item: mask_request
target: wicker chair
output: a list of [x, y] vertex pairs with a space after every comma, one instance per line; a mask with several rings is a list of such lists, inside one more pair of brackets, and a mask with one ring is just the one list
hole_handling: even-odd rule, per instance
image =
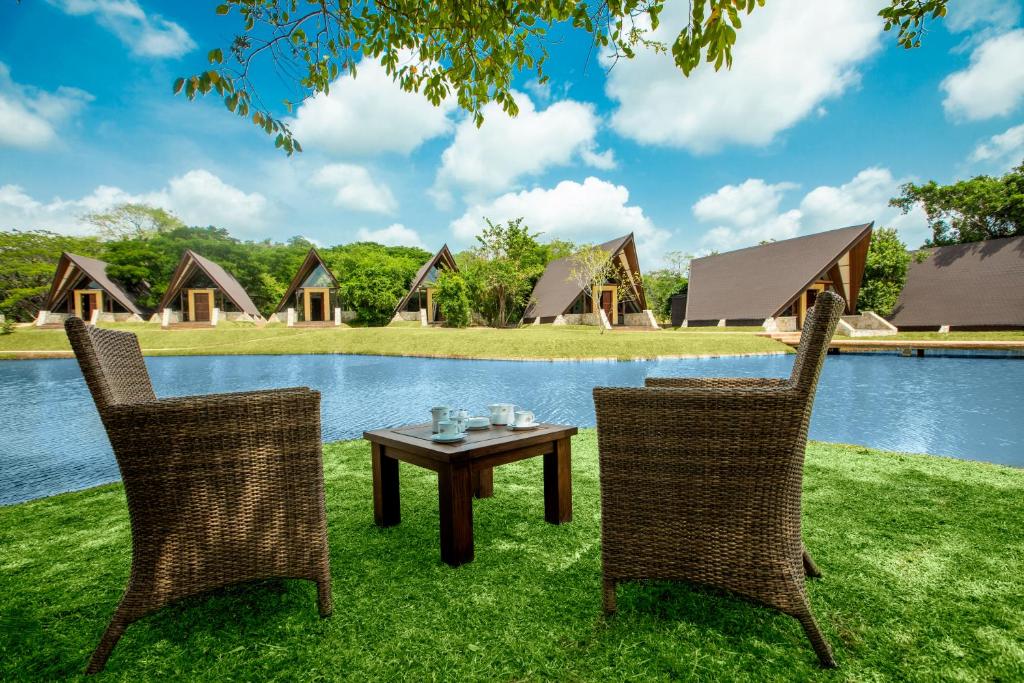
[[836, 667], [830, 647], [813, 617], [805, 588], [805, 576], [821, 576], [801, 542], [801, 496], [804, 455], [816, 384], [844, 303], [841, 297], [828, 291], [820, 295], [805, 322], [791, 376], [787, 379], [706, 378], [649, 378], [646, 388], [594, 388], [598, 432], [602, 517], [603, 602], [607, 614], [616, 610], [616, 584], [632, 580], [685, 580], [724, 589], [770, 606], [799, 619], [823, 667]]
[[319, 393], [305, 388], [166, 399], [156, 399], [135, 335], [88, 326], [79, 318], [69, 318], [64, 326], [114, 450], [125, 487], [132, 535], [132, 563], [127, 588], [85, 671], [100, 672], [127, 625], [173, 601], [232, 583], [275, 577], [310, 579], [317, 584], [320, 616], [329, 616], [332, 610], [320, 430]]

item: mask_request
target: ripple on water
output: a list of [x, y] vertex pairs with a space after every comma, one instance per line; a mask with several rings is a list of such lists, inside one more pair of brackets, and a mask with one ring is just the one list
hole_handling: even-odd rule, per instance
[[[486, 404], [499, 401], [528, 406], [543, 420], [594, 426], [591, 390], [594, 386], [640, 386], [649, 375], [704, 376], [785, 376], [791, 371], [792, 355], [609, 363], [470, 361], [462, 360], [326, 355], [289, 356], [208, 356], [147, 358], [157, 395], [168, 396], [308, 385], [322, 392], [322, 424], [324, 441], [358, 438], [365, 430], [429, 419], [428, 407], [442, 403], [482, 413]], [[881, 449], [929, 453], [1024, 466], [1024, 423], [1016, 412], [1024, 393], [1024, 361], [1018, 359], [910, 358], [879, 354], [829, 356], [818, 393], [810, 434], [813, 439], [861, 444]], [[113, 455], [75, 360], [0, 361], [0, 407], [6, 418], [0, 445], [0, 505], [114, 481], [119, 476]]]

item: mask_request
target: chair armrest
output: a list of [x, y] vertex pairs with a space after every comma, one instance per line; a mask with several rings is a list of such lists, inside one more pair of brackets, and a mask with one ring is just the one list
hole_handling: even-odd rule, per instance
[[787, 378], [756, 378], [734, 377], [647, 377], [644, 386], [651, 387], [687, 389], [769, 388], [783, 388], [788, 386], [791, 381]]

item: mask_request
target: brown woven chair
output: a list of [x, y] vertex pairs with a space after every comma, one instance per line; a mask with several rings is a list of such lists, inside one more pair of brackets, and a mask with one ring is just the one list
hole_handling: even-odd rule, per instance
[[791, 376], [787, 379], [705, 378], [649, 378], [646, 388], [594, 388], [598, 435], [602, 513], [603, 605], [608, 614], [616, 610], [616, 584], [633, 580], [680, 580], [721, 588], [771, 606], [799, 620], [824, 667], [836, 666], [831, 649], [813, 617], [805, 588], [805, 575], [821, 575], [803, 546], [801, 532], [801, 496], [804, 454], [816, 385], [832, 337], [844, 305], [841, 297], [829, 291], [820, 295], [805, 322]]
[[156, 399], [135, 334], [90, 327], [78, 318], [68, 318], [65, 328], [115, 453], [126, 492], [132, 536], [132, 563], [127, 588], [85, 671], [100, 672], [127, 625], [173, 601], [230, 584], [257, 579], [277, 577], [309, 579], [317, 584], [320, 616], [327, 617], [332, 610], [323, 480], [319, 393], [305, 388], [165, 399]]

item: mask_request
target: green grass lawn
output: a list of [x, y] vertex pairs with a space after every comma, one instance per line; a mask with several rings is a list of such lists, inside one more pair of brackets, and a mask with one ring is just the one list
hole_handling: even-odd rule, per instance
[[[379, 328], [289, 328], [277, 325], [260, 328], [250, 325], [236, 325], [206, 329], [161, 330], [156, 325], [115, 325], [138, 334], [144, 352], [149, 355], [230, 354], [286, 354], [331, 353], [493, 358], [651, 358], [659, 356], [789, 352], [789, 348], [775, 341], [751, 334], [729, 333], [692, 333], [667, 330], [647, 332], [603, 332], [593, 327], [530, 326], [508, 329], [481, 328], [457, 329], [396, 326]], [[64, 351], [70, 349], [64, 331], [60, 329], [19, 328], [12, 334], [0, 337], [0, 358], [15, 356], [17, 351]]]
[[[805, 538], [825, 577], [809, 583], [811, 602], [840, 662], [838, 671], [822, 671], [796, 620], [737, 599], [680, 584], [625, 585], [619, 589], [619, 613], [608, 619], [601, 614], [598, 473], [594, 430], [587, 430], [574, 440], [574, 521], [561, 527], [544, 523], [540, 459], [504, 466], [495, 471], [495, 497], [475, 502], [476, 561], [454, 570], [439, 561], [436, 478], [425, 470], [402, 464], [402, 524], [386, 531], [373, 526], [369, 450], [363, 442], [336, 443], [324, 448], [335, 612], [329, 620], [318, 619], [313, 585], [302, 581], [273, 581], [230, 588], [165, 609], [131, 626], [110, 659], [105, 676], [122, 680], [543, 680], [804, 680], [855, 681], [905, 680], [1010, 681], [1024, 678], [1024, 524], [1024, 471], [929, 456], [909, 456], [816, 442], [809, 447], [805, 489]], [[111, 485], [0, 509], [0, 680], [55, 679], [79, 675], [114, 609], [129, 571], [129, 529], [122, 487]]]

